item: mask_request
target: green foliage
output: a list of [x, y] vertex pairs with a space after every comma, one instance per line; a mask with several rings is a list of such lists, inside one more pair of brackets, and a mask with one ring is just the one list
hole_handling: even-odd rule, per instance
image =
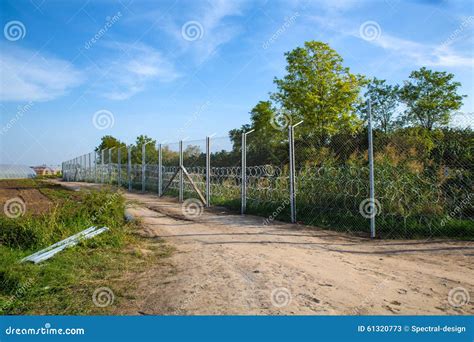
[[461, 85], [459, 82], [453, 82], [454, 75], [446, 72], [436, 72], [423, 67], [420, 69], [411, 73], [408, 80], [404, 82], [404, 86], [400, 90], [400, 98], [402, 102], [406, 104], [407, 108], [404, 119], [408, 123], [420, 126], [430, 130], [436, 127], [440, 127], [448, 125], [450, 121], [452, 112], [461, 108], [463, 96], [457, 93], [458, 89]]
[[[143, 268], [156, 257], [155, 250], [159, 251], [161, 257], [166, 257], [172, 251], [162, 243], [154, 247], [146, 246], [153, 253], [149, 256], [131, 252], [144, 248], [145, 241], [131, 234], [137, 228], [124, 223], [124, 200], [120, 193], [107, 190], [101, 191], [72, 191], [50, 186], [37, 180], [21, 180], [19, 186], [36, 188], [56, 204], [49, 212], [37, 216], [26, 213], [22, 218], [10, 219], [0, 215], [0, 294], [0, 314], [112, 314], [115, 307], [99, 308], [94, 305], [91, 299], [92, 294], [97, 287], [106, 286], [114, 290], [116, 303], [128, 295], [132, 285], [129, 281], [124, 281], [126, 276]], [[109, 226], [109, 231], [65, 250], [40, 264], [20, 263], [20, 259], [40, 249], [89, 227], [91, 225]]]
[[387, 84], [385, 80], [374, 78], [368, 82], [364, 96], [365, 100], [361, 105], [360, 103], [358, 110], [361, 116], [364, 120], [368, 119], [367, 112], [368, 114], [368, 102], [370, 101], [372, 107], [371, 108], [372, 120], [375, 128], [379, 128], [386, 133], [391, 131], [397, 127], [397, 119], [395, 116], [398, 105], [398, 98], [399, 86], [395, 84], [395, 86]]
[[354, 113], [359, 97], [359, 93], [365, 81], [363, 76], [350, 73], [349, 67], [344, 67], [342, 57], [327, 44], [315, 41], [305, 42], [304, 48], [299, 47], [285, 54], [287, 61], [287, 74], [282, 78], [273, 80], [279, 90], [272, 94], [271, 98], [282, 106], [288, 113], [293, 123], [304, 120], [304, 125], [300, 128], [307, 137], [312, 137], [311, 141], [319, 141], [323, 146], [327, 138], [342, 130], [353, 132], [359, 127], [359, 121]]

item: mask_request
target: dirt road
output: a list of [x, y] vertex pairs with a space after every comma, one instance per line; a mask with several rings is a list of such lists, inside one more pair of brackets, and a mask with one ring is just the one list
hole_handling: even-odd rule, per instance
[[[474, 242], [468, 242], [379, 240], [375, 241], [297, 225], [281, 223], [265, 226], [261, 217], [234, 215], [223, 209], [212, 209], [195, 218], [184, 216], [180, 204], [173, 199], [161, 199], [149, 194], [125, 193], [126, 198], [130, 201], [128, 211], [143, 222], [142, 234], [150, 238], [162, 238], [176, 248], [168, 266], [158, 265], [137, 277], [138, 286], [136, 299], [129, 305], [119, 309], [123, 314], [271, 314], [336, 314], [340, 315], [369, 314], [427, 314], [432, 315], [455, 314], [474, 314]], [[84, 186], [82, 182], [74, 186]]]

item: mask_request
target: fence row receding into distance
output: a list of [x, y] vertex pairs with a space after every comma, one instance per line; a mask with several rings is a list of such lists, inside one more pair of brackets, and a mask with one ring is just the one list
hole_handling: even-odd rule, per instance
[[160, 196], [177, 196], [181, 202], [192, 197], [206, 206], [215, 205], [225, 206], [231, 209], [262, 216], [263, 224], [270, 224], [274, 220], [296, 222], [323, 228], [386, 238], [400, 238], [441, 236], [463, 238], [472, 238], [473, 226], [472, 203], [472, 169], [452, 161], [450, 165], [427, 163], [417, 160], [402, 146], [395, 145], [384, 135], [373, 134], [370, 126], [361, 133], [336, 135], [329, 137], [314, 136], [303, 129], [304, 124], [283, 127], [267, 136], [250, 131], [233, 141], [226, 137], [156, 145], [151, 150], [145, 146], [123, 146], [86, 154], [63, 163], [63, 180], [105, 183], [120, 186], [130, 190], [153, 192]]

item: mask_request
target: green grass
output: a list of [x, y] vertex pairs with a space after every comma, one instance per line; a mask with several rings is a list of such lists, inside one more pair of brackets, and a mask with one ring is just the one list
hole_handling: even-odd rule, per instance
[[[54, 203], [49, 211], [40, 214], [28, 213], [16, 219], [0, 216], [0, 314], [109, 314], [114, 312], [120, 302], [133, 296], [133, 275], [145, 269], [150, 263], [158, 258], [170, 256], [171, 249], [162, 242], [152, 244], [133, 233], [140, 222], [128, 223], [124, 222], [124, 196], [110, 190], [96, 191], [72, 191], [50, 185], [39, 180], [20, 180], [18, 186], [36, 188]], [[110, 227], [109, 231], [59, 253], [52, 258], [39, 264], [20, 263], [21, 258], [87, 228], [93, 225]], [[105, 308], [96, 307], [91, 299], [94, 290], [100, 287], [109, 287], [115, 294], [115, 304]], [[144, 248], [150, 253], [141, 253]]]

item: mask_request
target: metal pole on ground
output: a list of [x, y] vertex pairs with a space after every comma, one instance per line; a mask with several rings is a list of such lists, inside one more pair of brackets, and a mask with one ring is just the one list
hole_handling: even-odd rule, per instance
[[162, 145], [161, 142], [158, 146], [158, 187], [158, 195], [161, 196], [162, 194]]
[[377, 209], [375, 204], [374, 183], [374, 172], [373, 143], [372, 124], [371, 103], [369, 100], [368, 105], [368, 151], [369, 167], [370, 197], [371, 212], [370, 221], [370, 230], [371, 238], [375, 238], [375, 218]]
[[182, 171], [183, 165], [183, 142], [184, 141], [180, 140], [179, 145], [179, 202], [183, 202], [184, 196], [184, 186], [183, 169]]
[[253, 129], [245, 133], [244, 131], [242, 134], [242, 140], [241, 153], [242, 153], [241, 170], [241, 215], [245, 214], [246, 210], [247, 187], [247, 172], [246, 174], [247, 166], [246, 153], [247, 147], [246, 149], [247, 143], [247, 135], [253, 132], [255, 130]]
[[288, 129], [289, 133], [289, 172], [290, 194], [290, 199], [291, 221], [292, 223], [296, 223], [296, 186], [295, 177], [296, 173], [295, 162], [295, 158], [294, 135], [294, 128], [302, 123], [304, 121], [301, 121], [294, 125], [290, 125]]
[[127, 168], [128, 186], [128, 190], [130, 191], [132, 190], [131, 177], [131, 146], [128, 146], [127, 151]]

